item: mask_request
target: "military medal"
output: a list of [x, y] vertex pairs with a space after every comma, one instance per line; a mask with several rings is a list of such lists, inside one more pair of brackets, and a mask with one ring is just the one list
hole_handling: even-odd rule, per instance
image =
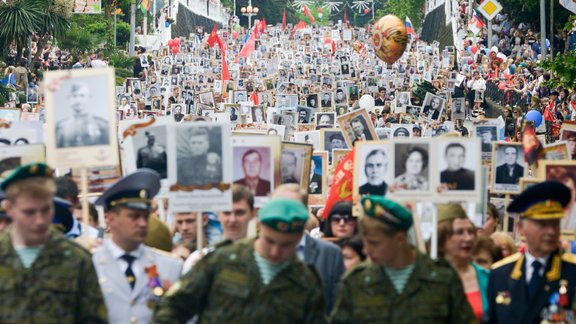
[[510, 292], [504, 291], [506, 292], [498, 292], [498, 294], [495, 300], [497, 304], [509, 305], [511, 301], [511, 296]]
[[569, 304], [568, 290], [567, 288], [568, 284], [568, 280], [560, 280], [558, 292], [552, 293], [549, 298], [549, 306], [543, 309], [541, 313], [542, 319], [542, 323], [552, 324], [555, 323], [571, 323], [574, 321], [574, 317], [573, 313], [569, 308], [568, 302]]
[[149, 297], [147, 302], [147, 306], [151, 309], [155, 309], [163, 296], [170, 286], [170, 283], [166, 280], [163, 285], [159, 277], [157, 270], [156, 265], [149, 266], [145, 269], [149, 279], [147, 285], [151, 293]]

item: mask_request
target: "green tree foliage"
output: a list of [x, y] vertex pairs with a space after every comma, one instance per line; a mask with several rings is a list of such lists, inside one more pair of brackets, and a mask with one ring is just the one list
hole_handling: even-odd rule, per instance
[[18, 48], [22, 48], [26, 43], [31, 31], [34, 31], [36, 27], [42, 23], [42, 15], [43, 9], [40, 2], [35, 0], [18, 0], [14, 1], [7, 1], [6, 3], [0, 2], [0, 20], [2, 23], [0, 27], [0, 40], [2, 43], [1, 51], [2, 57], [6, 57], [10, 44], [15, 43], [17, 44]]
[[556, 55], [553, 60], [547, 60], [541, 63], [541, 65], [544, 69], [552, 72], [553, 76], [548, 84], [554, 87], [559, 85], [571, 89], [576, 89], [576, 49], [565, 54], [561, 53]]
[[[327, 10], [323, 10], [322, 16], [324, 17], [320, 18], [319, 16], [318, 9], [319, 7], [320, 9], [321, 5], [320, 3], [315, 3], [309, 6], [310, 12], [315, 19], [315, 21], [316, 25], [321, 26], [327, 26], [329, 22], [329, 15], [326, 14]], [[310, 19], [306, 16], [305, 17], [304, 13], [302, 9], [299, 13], [299, 20], [301, 20], [307, 23], [307, 24], [311, 24], [311, 23]]]
[[403, 20], [407, 17], [409, 17], [412, 23], [415, 30], [419, 28], [422, 24], [423, 20], [423, 10], [424, 0], [389, 0], [384, 4], [384, 8], [380, 10], [377, 10], [377, 19], [380, 17], [391, 14], [396, 16]]
[[[274, 25], [282, 22], [282, 19], [284, 8], [286, 8], [287, 18], [287, 23], [292, 23], [296, 24], [298, 21], [298, 14], [295, 10], [290, 1], [284, 0], [252, 0], [252, 7], [259, 7], [259, 13], [251, 19], [260, 19], [265, 16], [267, 24], [271, 24]], [[249, 2], [248, 0], [236, 0], [236, 8], [237, 10], [236, 14], [240, 19], [241, 26], [247, 26], [248, 22], [247, 17], [241, 14], [240, 8], [248, 6]], [[233, 1], [230, 1], [229, 8], [233, 10]], [[228, 4], [225, 1], [224, 4]]]

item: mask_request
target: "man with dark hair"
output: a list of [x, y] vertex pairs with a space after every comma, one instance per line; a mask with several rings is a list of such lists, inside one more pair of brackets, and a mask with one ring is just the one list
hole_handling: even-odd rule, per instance
[[360, 141], [373, 140], [372, 136], [370, 132], [366, 132], [366, 128], [363, 119], [359, 116], [357, 117], [356, 117], [350, 121], [350, 125], [354, 133], [354, 135], [353, 142], [358, 141]]
[[180, 143], [186, 147], [182, 149], [188, 154], [177, 154], [178, 177], [178, 184], [186, 186], [194, 186], [212, 184], [216, 184], [222, 181], [222, 164], [220, 155], [215, 152], [210, 152], [210, 135], [209, 130], [203, 127], [184, 129], [187, 141]]
[[163, 179], [167, 177], [167, 158], [166, 151], [165, 147], [157, 144], [155, 135], [149, 131], [145, 131], [145, 135], [147, 138], [147, 142], [146, 146], [139, 148], [137, 152], [136, 168], [149, 168], [158, 172]]
[[282, 184], [287, 183], [299, 183], [299, 177], [296, 173], [297, 163], [297, 157], [295, 153], [290, 151], [283, 151], [281, 157], [281, 174]]
[[465, 168], [464, 167], [466, 160], [465, 156], [466, 150], [462, 144], [458, 143], [449, 143], [445, 150], [445, 158], [448, 168], [441, 172], [440, 179], [441, 184], [446, 186], [448, 190], [474, 190], [475, 186], [475, 179], [473, 171]]
[[245, 186], [256, 196], [265, 196], [269, 193], [271, 189], [271, 185], [270, 181], [261, 178], [262, 166], [263, 162], [260, 152], [254, 149], [250, 149], [244, 153], [242, 157], [242, 167], [244, 174], [244, 178], [233, 182], [233, 183]]
[[517, 163], [519, 152], [519, 146], [505, 145], [501, 149], [504, 154], [504, 159], [505, 163], [497, 167], [496, 166], [495, 183], [498, 184], [519, 184], [519, 179], [524, 176], [524, 167]]

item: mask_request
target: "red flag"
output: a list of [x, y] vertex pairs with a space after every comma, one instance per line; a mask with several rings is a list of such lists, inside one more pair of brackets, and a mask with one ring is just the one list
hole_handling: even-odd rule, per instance
[[306, 28], [307, 24], [303, 21], [299, 21], [299, 23], [294, 27], [294, 31], [296, 31], [300, 29]]
[[305, 16], [309, 18], [311, 23], [313, 24], [315, 23], [315, 19], [311, 13], [309, 9], [305, 4], [303, 7]]
[[256, 22], [253, 28], [254, 32], [253, 30], [254, 39], [258, 39], [259, 35], [260, 25], [260, 21]]
[[254, 105], [258, 105], [259, 103], [259, 99], [257, 95], [256, 91], [253, 91], [249, 99], [253, 104]]
[[254, 52], [255, 48], [255, 33], [251, 33], [249, 38], [247, 42], [246, 42], [241, 50], [238, 55], [238, 57], [243, 57], [247, 58], [248, 57]]
[[545, 153], [541, 142], [536, 136], [534, 128], [531, 124], [525, 124], [524, 130], [522, 138], [522, 143], [525, 157], [525, 161], [529, 164], [537, 164], [538, 159], [544, 158]]
[[207, 43], [209, 44], [210, 48], [213, 48], [219, 37], [217, 33], [217, 25], [214, 25], [213, 29], [210, 34], [208, 38]]
[[352, 201], [353, 176], [354, 164], [354, 153], [355, 149], [352, 149], [338, 164], [335, 169], [332, 184], [325, 206], [324, 212], [322, 216], [325, 220], [327, 218], [331, 208], [336, 203], [343, 200], [348, 201]]
[[260, 25], [260, 33], [264, 33], [265, 29], [266, 31], [267, 25], [265, 18], [262, 18]]
[[347, 26], [348, 22], [346, 9], [346, 5], [344, 8], [344, 16], [343, 20], [344, 24], [346, 24]]
[[284, 7], [282, 22], [282, 31], [284, 31], [286, 27], [286, 10]]
[[230, 75], [224, 52], [223, 52], [221, 56], [222, 58], [222, 74], [221, 79], [224, 81], [230, 80]]

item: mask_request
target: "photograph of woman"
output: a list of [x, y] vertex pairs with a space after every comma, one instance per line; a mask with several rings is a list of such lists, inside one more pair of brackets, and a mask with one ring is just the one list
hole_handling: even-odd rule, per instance
[[429, 190], [429, 171], [428, 166], [429, 158], [428, 149], [428, 144], [407, 144], [396, 144], [395, 151], [396, 160], [395, 177], [396, 175], [393, 186], [393, 190], [398, 191], [412, 190], [417, 191], [424, 191]]

